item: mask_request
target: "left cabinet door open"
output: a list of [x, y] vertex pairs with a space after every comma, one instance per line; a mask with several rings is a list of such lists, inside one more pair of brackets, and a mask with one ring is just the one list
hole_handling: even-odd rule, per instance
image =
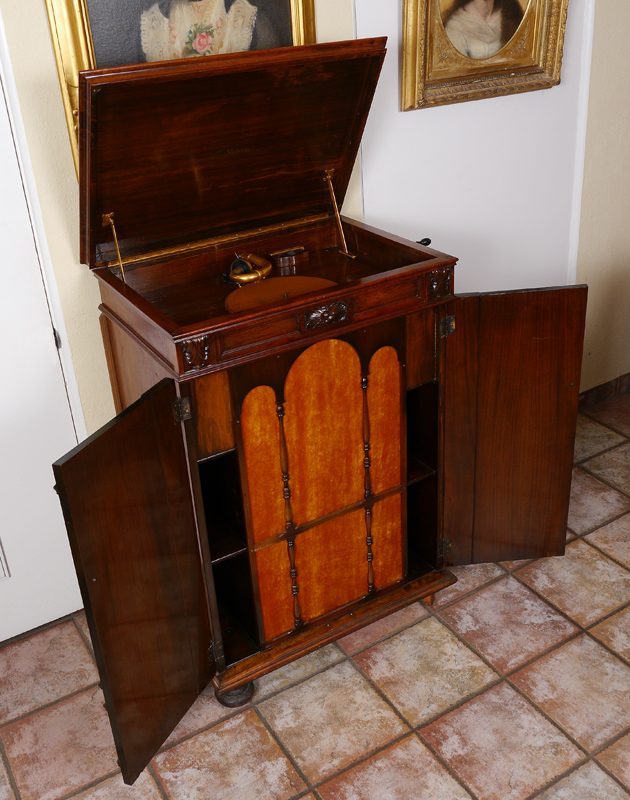
[[53, 465], [57, 490], [61, 500], [122, 772], [126, 783], [134, 781], [212, 677], [207, 651], [211, 641], [197, 534], [197, 524], [181, 423], [174, 420], [173, 405], [177, 398], [175, 381], [163, 380], [111, 422]]

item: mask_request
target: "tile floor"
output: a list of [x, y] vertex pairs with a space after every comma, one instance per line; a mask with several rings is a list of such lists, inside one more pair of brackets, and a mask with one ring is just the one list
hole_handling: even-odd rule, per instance
[[579, 420], [567, 555], [563, 558], [456, 568], [460, 582], [438, 594], [432, 609], [417, 603], [259, 680], [252, 702], [236, 712], [220, 707], [210, 693], [202, 695], [133, 788], [122, 785], [83, 617], [80, 613], [0, 649], [0, 800], [297, 800], [526, 800], [630, 800], [630, 393], [588, 410]]

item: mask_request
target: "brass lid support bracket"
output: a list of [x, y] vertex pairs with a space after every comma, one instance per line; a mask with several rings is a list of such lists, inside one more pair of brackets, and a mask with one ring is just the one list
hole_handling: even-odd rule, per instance
[[349, 258], [355, 258], [357, 257], [348, 251], [347, 245], [344, 233], [340, 214], [332, 182], [332, 178], [334, 174], [334, 169], [326, 170], [324, 180], [327, 182], [333, 206], [338, 230], [343, 247], [341, 252]]
[[103, 227], [107, 227], [108, 225], [111, 227], [119, 266], [123, 282], [126, 284], [126, 279], [122, 260], [118, 242], [116, 230], [113, 219], [115, 214], [112, 212], [107, 214], [102, 214], [102, 221]]

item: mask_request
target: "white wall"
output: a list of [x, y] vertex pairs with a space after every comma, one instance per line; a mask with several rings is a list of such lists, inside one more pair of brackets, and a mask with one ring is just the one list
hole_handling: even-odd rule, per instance
[[630, 372], [630, 149], [629, 145], [630, 125], [630, 52], [626, 40], [630, 22], [630, 3], [626, 0], [608, 0], [596, 4], [583, 197], [578, 259], [578, 280], [589, 283], [589, 300], [583, 370], [583, 388], [590, 388]]
[[547, 90], [400, 113], [400, 49], [402, 22], [402, 1], [360, 0], [356, 4], [357, 37], [388, 35], [388, 53], [364, 138], [363, 157], [364, 221], [415, 240], [428, 236], [436, 248], [457, 256], [456, 291], [467, 292], [566, 284], [573, 281], [575, 266], [570, 257], [576, 156], [580, 145], [579, 106], [583, 59], [589, 55], [588, 41], [584, 41], [584, 17], [586, 5], [594, 0], [571, 0], [565, 42], [561, 85]]

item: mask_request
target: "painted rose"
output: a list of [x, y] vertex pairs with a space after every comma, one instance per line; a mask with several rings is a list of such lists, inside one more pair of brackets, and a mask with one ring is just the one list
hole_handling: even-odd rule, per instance
[[211, 35], [208, 33], [199, 33], [192, 43], [192, 47], [198, 54], [202, 55], [206, 51], [211, 48], [213, 43]]

